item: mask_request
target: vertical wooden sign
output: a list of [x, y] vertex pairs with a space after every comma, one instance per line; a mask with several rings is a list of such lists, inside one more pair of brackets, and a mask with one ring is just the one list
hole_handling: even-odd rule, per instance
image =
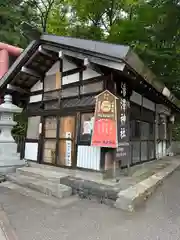
[[104, 147], [111, 148], [115, 148], [118, 146], [117, 129], [117, 97], [107, 90], [105, 90], [105, 91], [96, 96], [96, 102], [94, 120], [92, 136], [91, 141], [91, 145], [94, 146]]
[[117, 161], [121, 161], [121, 166], [127, 166], [129, 162], [130, 154], [129, 134], [129, 113], [128, 111], [129, 107], [129, 103], [126, 99], [126, 97], [127, 89], [126, 84], [122, 83], [122, 88], [121, 86], [122, 91], [121, 92], [121, 96], [118, 102], [119, 109], [118, 120], [118, 146], [116, 150], [116, 159]]

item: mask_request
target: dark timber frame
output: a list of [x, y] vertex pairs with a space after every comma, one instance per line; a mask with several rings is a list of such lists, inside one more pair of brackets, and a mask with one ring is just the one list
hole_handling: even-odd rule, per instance
[[[133, 51], [127, 46], [116, 45], [92, 41], [64, 37], [60, 37], [48, 35], [42, 35], [39, 40], [33, 41], [24, 51], [0, 81], [0, 93], [3, 94], [8, 92], [12, 93], [14, 97], [20, 101], [24, 100], [27, 105], [30, 97], [42, 94], [42, 101], [28, 104], [26, 108], [27, 116], [41, 116], [42, 131], [38, 139], [26, 139], [26, 142], [38, 142], [38, 159], [39, 163], [43, 163], [43, 149], [45, 137], [45, 118], [49, 116], [56, 116], [57, 125], [55, 159], [55, 165], [58, 165], [59, 153], [59, 146], [58, 141], [63, 140], [69, 140], [66, 138], [59, 138], [60, 124], [59, 118], [65, 116], [75, 116], [75, 145], [75, 155], [77, 155], [77, 146], [82, 144], [86, 145], [90, 145], [90, 140], [82, 141], [80, 136], [81, 120], [82, 113], [93, 113], [95, 105], [95, 101], [94, 97], [101, 92], [106, 89], [113, 93], [119, 97], [121, 96], [121, 83], [125, 82], [127, 86], [127, 94], [126, 99], [132, 108], [130, 100], [133, 90], [142, 95], [156, 104], [163, 104], [171, 109], [172, 113], [180, 112], [180, 102], [163, 84], [159, 82], [151, 71], [147, 68]], [[61, 79], [60, 87], [52, 90], [45, 91], [45, 85], [44, 81], [46, 72], [59, 60], [59, 72]], [[83, 80], [83, 73], [88, 67], [88, 63], [102, 76], [93, 78], [87, 80]], [[79, 80], [75, 82], [63, 85], [61, 80], [64, 77], [79, 73]], [[67, 71], [63, 71], [63, 65], [64, 59], [67, 59], [75, 64], [76, 68]], [[100, 167], [104, 172], [106, 150], [102, 149], [100, 163]], [[40, 80], [43, 84], [43, 89], [32, 92], [29, 90]], [[103, 85], [98, 89], [89, 90], [91, 84], [97, 84]], [[140, 105], [140, 118], [142, 118], [143, 112], [143, 101]], [[76, 159], [74, 159], [72, 167], [76, 167]], [[72, 91], [72, 96], [68, 95], [68, 91]], [[153, 125], [156, 117], [153, 114]], [[156, 145], [156, 140], [154, 137], [152, 140]], [[132, 154], [130, 164], [133, 165]], [[88, 91], [82, 90], [88, 86]], [[73, 88], [78, 92], [73, 92]], [[130, 134], [129, 141], [132, 140]], [[139, 152], [141, 153], [141, 143]], [[154, 159], [155, 157], [155, 148], [154, 150]]]

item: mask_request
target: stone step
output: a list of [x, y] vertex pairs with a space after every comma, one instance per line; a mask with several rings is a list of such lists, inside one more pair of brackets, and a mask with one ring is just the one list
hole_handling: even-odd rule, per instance
[[61, 199], [61, 200], [56, 198], [52, 196], [48, 196], [43, 194], [43, 193], [38, 192], [29, 188], [24, 187], [19, 185], [12, 182], [7, 181], [0, 184], [0, 187], [4, 187], [12, 190], [24, 196], [30, 197], [36, 200], [44, 203], [56, 208], [59, 208], [67, 206], [72, 204], [78, 201], [79, 201], [79, 199], [78, 197], [74, 195], [66, 198]]
[[104, 198], [109, 199], [115, 201], [117, 198], [117, 194], [118, 194], [120, 190], [119, 187], [106, 185], [101, 183], [99, 183], [92, 181], [86, 180], [84, 179], [71, 176], [66, 176], [68, 177], [61, 178], [60, 181], [61, 184], [68, 186], [72, 188], [73, 193], [78, 193], [82, 196], [86, 197], [91, 196], [95, 196], [99, 198]]
[[[86, 177], [86, 173], [82, 174], [77, 174], [78, 177], [71, 175], [71, 172], [64, 172], [60, 172], [60, 168], [59, 170], [58, 167], [56, 171], [51, 168], [47, 168], [46, 166], [42, 167], [35, 167], [31, 166], [33, 167], [28, 167], [18, 168], [16, 173], [20, 175], [18, 176], [31, 177], [35, 178], [37, 182], [41, 182], [46, 181], [56, 184], [61, 184], [65, 186], [70, 187], [72, 191], [72, 194], [79, 194], [80, 197], [96, 197], [100, 199], [109, 199], [114, 201], [117, 199], [117, 195], [120, 190], [120, 189], [113, 185], [113, 186], [101, 183], [103, 182], [101, 181], [94, 181], [93, 174], [92, 176], [92, 180], [88, 180]], [[34, 186], [30, 183], [30, 187], [34, 189]], [[45, 189], [42, 191], [46, 193]], [[35, 182], [33, 180], [31, 182]], [[74, 173], [73, 171], [72, 174]], [[46, 188], [46, 183], [45, 186]]]
[[34, 177], [38, 179], [51, 181], [52, 182], [60, 183], [60, 178], [63, 178], [69, 175], [66, 173], [54, 171], [42, 168], [30, 167], [21, 167], [23, 168], [18, 168], [16, 171], [18, 174], [29, 177]]
[[100, 172], [82, 171], [83, 170], [74, 169], [70, 169], [54, 166], [42, 164], [40, 164], [33, 162], [28, 162], [29, 166], [33, 168], [40, 169], [44, 171], [44, 170], [50, 172], [55, 172], [59, 174], [60, 174], [61, 177], [68, 176], [73, 176], [75, 177], [84, 179], [89, 180], [96, 179], [96, 181], [102, 181], [103, 179], [103, 174]]
[[16, 173], [14, 174], [10, 174], [6, 176], [7, 180], [19, 185], [25, 187], [35, 190], [49, 196], [53, 196], [60, 199], [68, 197], [72, 195], [72, 188], [59, 183], [53, 182], [52, 182], [49, 180], [45, 180], [37, 179], [36, 177], [32, 176], [24, 176], [20, 174]]

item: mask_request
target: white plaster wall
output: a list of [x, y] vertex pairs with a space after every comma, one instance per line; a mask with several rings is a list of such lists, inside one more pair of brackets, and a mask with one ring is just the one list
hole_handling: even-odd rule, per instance
[[133, 92], [131, 98], [130, 96], [130, 101], [131, 101], [139, 105], [141, 105], [142, 101], [142, 96], [138, 93], [134, 91]]
[[83, 72], [83, 80], [88, 80], [86, 79], [94, 78], [102, 75], [98, 73], [90, 68], [88, 68], [84, 71]]
[[163, 152], [162, 155], [163, 153], [163, 157], [167, 155], [167, 149], [166, 144], [167, 146], [166, 141], [163, 141], [163, 150], [162, 148]]
[[[89, 68], [88, 68], [84, 71], [83, 72], [83, 80], [87, 80], [93, 78], [101, 76], [102, 75], [93, 70]], [[63, 77], [62, 81], [62, 85], [68, 84], [79, 81], [79, 73], [75, 73], [77, 74], [68, 75], [70, 76]]]
[[79, 167], [89, 169], [96, 170], [100, 170], [100, 163], [101, 149], [100, 147], [88, 146], [84, 146], [80, 145], [78, 146], [77, 159], [77, 167]]
[[77, 74], [73, 74], [62, 78], [62, 85], [68, 84], [79, 81], [79, 73], [75, 73]]
[[158, 150], [157, 148], [158, 156], [157, 158], [159, 159], [163, 157], [163, 142], [161, 141], [157, 144]]
[[156, 159], [159, 159], [158, 144], [156, 141], [156, 144], [155, 153]]
[[[68, 61], [65, 59], [63, 59], [63, 72], [73, 69], [77, 68], [76, 64], [73, 63]], [[55, 69], [58, 70], [58, 69], [59, 68]]]
[[154, 103], [146, 98], [144, 96], [143, 99], [143, 107], [144, 107], [152, 111], [155, 111], [155, 103]]
[[[75, 73], [75, 74], [70, 75], [62, 78], [62, 85], [68, 84], [79, 81], [79, 73]], [[100, 76], [102, 75], [98, 73], [92, 69], [91, 68], [87, 68], [84, 72], [83, 70], [83, 80], [85, 80], [96, 77]], [[65, 59], [63, 61], [63, 72], [77, 68], [77, 66], [73, 63], [70, 62]], [[59, 72], [59, 62], [56, 62], [52, 67], [46, 74], [47, 75], [55, 75], [58, 70]]]
[[30, 101], [29, 102], [31, 103], [38, 102], [42, 100], [42, 94], [40, 94], [36, 95], [30, 96]]
[[[40, 81], [39, 81], [31, 88], [31, 92], [33, 92], [38, 91], [43, 89], [43, 83]], [[36, 95], [30, 96], [29, 104], [30, 103], [38, 102], [42, 100], [42, 94], [40, 94]]]
[[37, 161], [38, 149], [38, 143], [32, 143], [28, 142], [28, 144], [26, 141], [25, 146], [25, 159], [33, 161]]
[[31, 92], [33, 92], [38, 91], [43, 89], [43, 83], [40, 81], [39, 81], [31, 88]]
[[[77, 66], [73, 63], [72, 63], [65, 59], [63, 59], [63, 72], [73, 69], [77, 68]], [[59, 71], [59, 61], [57, 61], [49, 70], [46, 74], [47, 75], [51, 75], [56, 74], [57, 71]]]
[[156, 148], [156, 158], [159, 159], [163, 157], [167, 156], [168, 152], [167, 145], [166, 141], [161, 141], [157, 143]]
[[[133, 91], [132, 95], [130, 99], [131, 101], [139, 105], [141, 105], [142, 103], [142, 96], [138, 93], [134, 91]], [[155, 111], [155, 103], [154, 103], [148, 99], [144, 97], [143, 96], [143, 107], [144, 107], [150, 110]]]
[[58, 71], [59, 67], [59, 61], [57, 61], [49, 70], [46, 74], [48, 77], [48, 75], [52, 75], [56, 73]]

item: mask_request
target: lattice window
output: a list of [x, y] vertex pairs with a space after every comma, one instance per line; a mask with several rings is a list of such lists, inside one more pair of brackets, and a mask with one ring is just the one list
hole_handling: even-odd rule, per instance
[[44, 153], [43, 160], [44, 162], [54, 164], [55, 162], [56, 154], [55, 156], [56, 148], [56, 141], [54, 140], [46, 140], [44, 143]]
[[55, 117], [49, 117], [45, 119], [45, 138], [56, 138], [57, 126], [57, 121]]
[[56, 75], [54, 74], [55, 75], [50, 75], [45, 77], [44, 80], [44, 91], [46, 92], [47, 91], [56, 90]]
[[51, 102], [44, 103], [44, 110], [47, 110], [56, 109], [60, 108], [59, 103], [58, 101], [49, 101]]
[[97, 82], [88, 84], [82, 86], [80, 91], [82, 95], [83, 94], [97, 92], [99, 92], [103, 90], [103, 82]]
[[60, 94], [59, 91], [52, 91], [50, 92], [45, 92], [43, 96], [43, 100], [45, 101], [49, 100], [58, 99]]
[[27, 137], [29, 139], [39, 139], [39, 130], [40, 116], [36, 116], [34, 117], [29, 117], [28, 120]]
[[63, 89], [61, 95], [63, 98], [68, 97], [77, 96], [79, 93], [79, 88], [77, 87], [71, 87], [69, 88]]

